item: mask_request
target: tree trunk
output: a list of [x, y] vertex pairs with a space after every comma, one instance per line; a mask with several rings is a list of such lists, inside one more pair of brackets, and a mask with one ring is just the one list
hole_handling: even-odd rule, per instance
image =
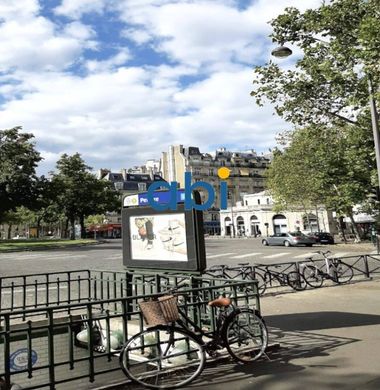
[[355, 235], [355, 241], [357, 242], [361, 242], [361, 238], [359, 232], [357, 228], [356, 222], [354, 220], [353, 215], [351, 210], [350, 212], [349, 210], [348, 215], [350, 219], [353, 231]]
[[[312, 230], [310, 222], [309, 213], [308, 213], [305, 205], [303, 205], [303, 208], [305, 215], [307, 221], [308, 227], [311, 233]], [[302, 222], [303, 224], [303, 221]]]
[[316, 204], [315, 208], [317, 221], [317, 228], [319, 234], [321, 232], [320, 227], [319, 220], [318, 211], [318, 207]]
[[43, 218], [37, 218], [37, 238], [40, 238], [41, 220]]
[[80, 218], [81, 233], [81, 237], [82, 239], [86, 238], [86, 233], [84, 219], [84, 215], [81, 215]]
[[347, 241], [344, 231], [342, 224], [342, 217], [338, 217], [337, 219], [338, 229], [341, 234], [342, 237], [345, 244], [347, 244]]
[[64, 237], [64, 238], [68, 238], [68, 233], [69, 223], [69, 219], [66, 219], [63, 233]]
[[73, 218], [70, 218], [70, 240], [75, 240], [75, 218], [71, 217]]
[[9, 241], [11, 238], [12, 224], [9, 224], [8, 226], [7, 237]]

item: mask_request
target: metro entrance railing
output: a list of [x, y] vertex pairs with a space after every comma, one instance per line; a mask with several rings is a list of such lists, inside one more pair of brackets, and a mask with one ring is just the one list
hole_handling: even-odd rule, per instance
[[147, 274], [140, 272], [118, 272], [80, 270], [67, 272], [36, 274], [0, 278], [1, 287], [0, 292], [1, 309], [0, 314], [0, 375], [5, 381], [7, 388], [11, 388], [11, 383], [16, 383], [24, 389], [72, 389], [89, 389], [89, 382], [112, 383], [112, 381], [125, 379], [119, 367], [117, 354], [122, 344], [132, 335], [143, 329], [143, 319], [137, 303], [141, 300], [172, 287], [180, 288], [182, 298], [180, 304], [188, 316], [201, 328], [213, 330], [215, 326], [214, 312], [206, 305], [209, 301], [223, 295], [231, 297], [235, 305], [250, 307], [260, 311], [260, 304], [256, 281], [234, 281], [191, 276], [179, 274]]

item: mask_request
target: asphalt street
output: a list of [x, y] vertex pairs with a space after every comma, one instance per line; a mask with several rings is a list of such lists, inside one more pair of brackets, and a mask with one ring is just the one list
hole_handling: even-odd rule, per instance
[[[114, 270], [115, 271], [124, 269], [122, 261], [122, 240], [113, 240], [99, 245], [58, 250], [4, 253], [0, 253], [0, 276], [8, 276], [86, 269]], [[222, 264], [234, 265], [245, 262], [270, 264], [291, 261], [298, 261], [310, 256], [317, 250], [330, 250], [339, 257], [354, 255], [362, 253], [375, 253], [373, 246], [369, 244], [356, 245], [350, 244], [342, 244], [326, 246], [317, 245], [311, 248], [307, 247], [292, 247], [288, 248], [271, 246], [267, 247], [262, 246], [260, 238], [238, 239], [221, 238], [217, 239], [206, 238], [207, 266]]]

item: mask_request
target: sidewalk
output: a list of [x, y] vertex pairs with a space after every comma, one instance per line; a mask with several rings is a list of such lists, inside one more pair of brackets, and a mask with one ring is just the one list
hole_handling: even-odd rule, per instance
[[[359, 282], [345, 286], [335, 286], [319, 289], [262, 298], [262, 312], [269, 328], [271, 342], [280, 342], [281, 348], [270, 355], [271, 361], [263, 360], [251, 365], [240, 365], [230, 361], [224, 361], [207, 366], [197, 381], [185, 388], [196, 390], [245, 390], [258, 389], [262, 390], [345, 389], [376, 390], [380, 388], [380, 280]], [[114, 389], [134, 389], [139, 387], [128, 384]]]

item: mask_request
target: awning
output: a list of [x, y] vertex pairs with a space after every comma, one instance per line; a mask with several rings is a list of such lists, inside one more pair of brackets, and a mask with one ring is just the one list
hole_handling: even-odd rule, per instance
[[249, 176], [249, 169], [245, 168], [241, 168], [240, 171], [240, 175], [243, 176]]
[[[353, 215], [353, 220], [354, 218], [355, 223], [371, 223], [375, 222], [375, 219], [371, 216], [368, 214], [364, 213], [360, 213], [356, 215]], [[345, 217], [343, 222], [350, 223], [351, 221], [349, 217]]]

